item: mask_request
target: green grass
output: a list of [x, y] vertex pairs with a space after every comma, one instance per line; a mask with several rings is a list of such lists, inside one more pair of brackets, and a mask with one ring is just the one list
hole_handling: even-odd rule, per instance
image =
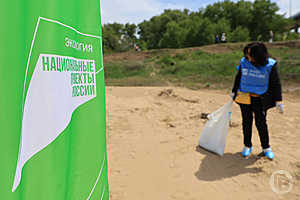
[[285, 48], [274, 49], [270, 51], [271, 55], [279, 59], [279, 63], [278, 67], [280, 75], [281, 75], [281, 79], [285, 80], [289, 80], [291, 79], [295, 81], [299, 81], [300, 79], [300, 49], [298, 48], [291, 48], [283, 47]]
[[140, 76], [143, 77], [148, 75], [149, 74], [149, 70], [146, 69], [144, 62], [138, 61], [125, 61], [121, 62], [119, 61], [117, 62], [112, 62], [106, 63], [105, 70], [105, 77], [112, 79], [120, 79], [128, 77], [136, 76]]
[[[192, 49], [168, 50], [157, 50], [147, 52], [145, 58], [141, 59], [121, 60], [112, 61], [105, 63], [105, 76], [107, 85], [132, 86], [161, 86], [168, 85], [183, 86], [197, 89], [203, 87], [231, 87], [236, 73], [236, 67], [243, 55], [242, 50], [243, 45], [230, 46], [230, 43], [227, 49], [231, 49], [225, 53], [209, 53], [204, 51], [199, 48]], [[272, 56], [278, 60], [278, 66], [280, 75], [282, 80], [291, 82], [300, 83], [300, 49], [295, 47], [282, 46], [278, 48], [269, 48], [269, 51]]]

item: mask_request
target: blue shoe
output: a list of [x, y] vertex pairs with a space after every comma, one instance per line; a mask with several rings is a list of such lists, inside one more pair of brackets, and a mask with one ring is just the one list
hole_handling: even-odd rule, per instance
[[264, 154], [268, 159], [273, 160], [274, 158], [274, 153], [273, 153], [271, 148], [266, 148], [268, 149], [263, 149]]
[[244, 147], [242, 151], [242, 155], [243, 157], [247, 157], [251, 154], [252, 150], [252, 147], [248, 148], [250, 147]]

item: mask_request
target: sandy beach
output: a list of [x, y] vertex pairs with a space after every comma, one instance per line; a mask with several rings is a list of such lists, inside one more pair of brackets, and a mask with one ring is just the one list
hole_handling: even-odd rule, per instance
[[[184, 88], [170, 87], [106, 87], [108, 150], [108, 165], [110, 196], [110, 200], [203, 200], [207, 199], [228, 200], [253, 200], [262, 199], [267, 200], [286, 199], [293, 200], [300, 199], [300, 96], [289, 93], [283, 93], [285, 113], [281, 114], [275, 109], [269, 110], [267, 116], [270, 135], [270, 143], [275, 154], [275, 159], [270, 161], [263, 157], [257, 156], [261, 151], [257, 130], [253, 127], [253, 154], [247, 160], [239, 154], [243, 147], [242, 136], [241, 116], [239, 106], [234, 103], [231, 124], [228, 134], [225, 153], [222, 157], [198, 148], [197, 144], [206, 120], [201, 119], [201, 113], [209, 113], [213, 112], [230, 100], [229, 91], [221, 90], [192, 90]], [[273, 192], [270, 182], [270, 177], [279, 170], [283, 170], [291, 175], [293, 179], [284, 174], [275, 177]], [[287, 194], [279, 194], [275, 192], [284, 192], [290, 189]]]

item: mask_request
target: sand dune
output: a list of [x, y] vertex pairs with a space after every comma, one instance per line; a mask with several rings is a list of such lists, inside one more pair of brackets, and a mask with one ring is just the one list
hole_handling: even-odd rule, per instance
[[[268, 122], [270, 134], [270, 141], [276, 157], [274, 162], [257, 156], [261, 151], [258, 135], [255, 127], [253, 135], [254, 154], [248, 159], [241, 158], [240, 153], [242, 146], [241, 118], [239, 108], [235, 103], [233, 107], [232, 122], [233, 126], [229, 129], [224, 157], [219, 156], [196, 147], [205, 121], [201, 117], [201, 113], [211, 113], [229, 101], [228, 91], [208, 90], [195, 91], [183, 88], [147, 87], [106, 87], [109, 173], [110, 195], [110, 200], [188, 200], [211, 199], [226, 200], [245, 199], [249, 200], [262, 199], [266, 200], [283, 199], [300, 199], [300, 96], [289, 94], [284, 94], [285, 113], [280, 115], [274, 108], [268, 112]], [[278, 170], [285, 170], [293, 176], [293, 188], [289, 193], [282, 195], [273, 192], [270, 183], [270, 176]], [[279, 192], [288, 189], [290, 181], [283, 175], [275, 180], [275, 187]]]

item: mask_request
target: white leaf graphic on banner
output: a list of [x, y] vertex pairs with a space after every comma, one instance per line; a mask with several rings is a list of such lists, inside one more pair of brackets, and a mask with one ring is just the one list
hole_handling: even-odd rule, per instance
[[[69, 124], [74, 110], [86, 102], [96, 97], [95, 61], [91, 60], [78, 59], [71, 57], [61, 56], [55, 55], [41, 54], [39, 58], [29, 85], [25, 102], [22, 124], [22, 128], [21, 143], [16, 172], [13, 187], [13, 192], [17, 188], [21, 180], [22, 168], [27, 161], [37, 153], [43, 149], [58, 137]], [[65, 64], [64, 68], [56, 68], [53, 62], [58, 66], [59, 65]], [[71, 68], [66, 67], [71, 65]]]

